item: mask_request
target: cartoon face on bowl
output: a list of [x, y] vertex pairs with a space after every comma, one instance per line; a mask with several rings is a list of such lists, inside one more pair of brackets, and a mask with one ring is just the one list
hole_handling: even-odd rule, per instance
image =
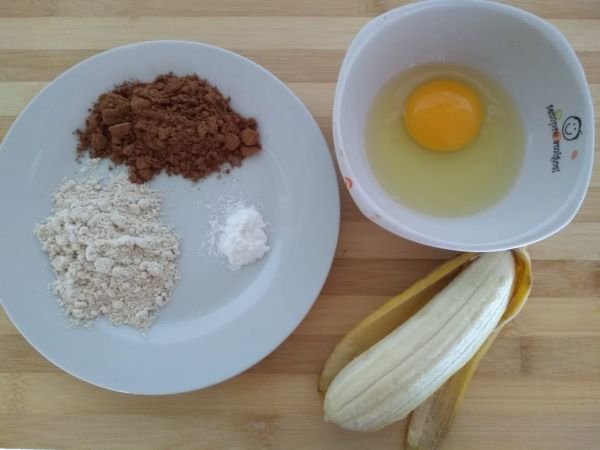
[[581, 130], [581, 119], [576, 116], [570, 116], [564, 121], [562, 129], [562, 134], [565, 140], [569, 141], [577, 139], [580, 135], [582, 131]]

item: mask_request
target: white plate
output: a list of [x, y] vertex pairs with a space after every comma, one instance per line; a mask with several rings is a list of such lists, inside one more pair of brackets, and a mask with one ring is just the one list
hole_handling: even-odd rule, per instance
[[[10, 318], [26, 339], [50, 361], [78, 378], [112, 390], [142, 394], [164, 394], [194, 390], [218, 383], [247, 369], [270, 353], [296, 328], [316, 299], [329, 271], [337, 240], [339, 221], [338, 190], [332, 160], [320, 130], [304, 105], [283, 83], [259, 65], [229, 51], [197, 43], [174, 41], [156, 41], [123, 46], [97, 55], [68, 70], [49, 85], [25, 108], [4, 139], [0, 152], [0, 299]], [[156, 75], [170, 71], [179, 75], [199, 73], [232, 99], [232, 106], [242, 114], [257, 117], [264, 150], [227, 176], [211, 177], [195, 185], [179, 177], [162, 176], [150, 183], [164, 192], [165, 221], [174, 225], [183, 238], [179, 265], [182, 276], [167, 307], [145, 337], [127, 327], [116, 328], [101, 320], [90, 330], [70, 327], [47, 285], [54, 279], [46, 257], [32, 232], [35, 223], [50, 213], [52, 193], [65, 176], [76, 173], [74, 129], [83, 126], [87, 110], [98, 95], [125, 79], [136, 78], [149, 81]], [[260, 261], [233, 274], [223, 263], [208, 256], [202, 247], [208, 227], [209, 207], [215, 205], [218, 196], [242, 194], [250, 202], [258, 205], [269, 224], [270, 252]]]

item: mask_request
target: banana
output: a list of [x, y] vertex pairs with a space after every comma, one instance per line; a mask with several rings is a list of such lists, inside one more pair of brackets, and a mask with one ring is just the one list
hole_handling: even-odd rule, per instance
[[355, 358], [341, 370], [326, 389], [324, 408], [326, 419], [347, 430], [362, 431], [374, 431], [404, 418], [428, 398], [473, 357], [494, 330], [507, 307], [515, 278], [515, 263], [511, 252], [499, 252], [482, 255], [471, 263], [407, 321]]

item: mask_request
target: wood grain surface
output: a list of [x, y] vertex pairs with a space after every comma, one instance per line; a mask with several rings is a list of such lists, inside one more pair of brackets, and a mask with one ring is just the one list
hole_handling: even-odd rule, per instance
[[[343, 188], [341, 235], [333, 268], [322, 293], [306, 320], [280, 348], [247, 372], [214, 388], [187, 394], [162, 397], [137, 397], [101, 390], [61, 372], [29, 346], [0, 310], [0, 448], [312, 449], [401, 449], [406, 425], [405, 421], [370, 435], [346, 432], [322, 421], [322, 406], [316, 390], [317, 373], [336, 341], [362, 317], [452, 254], [416, 245], [386, 233], [362, 217]], [[171, 0], [13, 0], [0, 0], [0, 137], [4, 134], [22, 108], [47, 82], [78, 61], [112, 46], [148, 39], [173, 38], [207, 42], [234, 50], [259, 62], [286, 82], [310, 108], [331, 145], [330, 121], [335, 80], [345, 50], [352, 37], [369, 18], [405, 2], [379, 0]], [[444, 450], [515, 450], [591, 450], [600, 448], [600, 156], [596, 154], [594, 177], [586, 201], [574, 222], [559, 234], [531, 248], [535, 278], [532, 297], [522, 315], [504, 331], [478, 370]], [[600, 118], [600, 0], [516, 0], [508, 2], [546, 18], [565, 33], [584, 65], [596, 104], [596, 117]]]

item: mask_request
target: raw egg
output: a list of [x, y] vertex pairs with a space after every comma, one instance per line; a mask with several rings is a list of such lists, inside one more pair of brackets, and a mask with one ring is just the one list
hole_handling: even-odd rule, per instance
[[426, 214], [441, 216], [463, 216], [476, 213], [499, 201], [509, 192], [517, 177], [522, 163], [525, 146], [525, 136], [519, 111], [506, 90], [498, 83], [486, 75], [470, 68], [444, 64], [428, 64], [407, 69], [388, 81], [375, 96], [365, 123], [365, 149], [372, 173], [386, 193], [398, 203]]
[[463, 148], [473, 141], [480, 131], [483, 114], [481, 103], [475, 91], [465, 84], [455, 80], [445, 80], [431, 80], [420, 85], [409, 95], [404, 110], [404, 122], [410, 136], [420, 145], [430, 150], [441, 151], [455, 151]]

